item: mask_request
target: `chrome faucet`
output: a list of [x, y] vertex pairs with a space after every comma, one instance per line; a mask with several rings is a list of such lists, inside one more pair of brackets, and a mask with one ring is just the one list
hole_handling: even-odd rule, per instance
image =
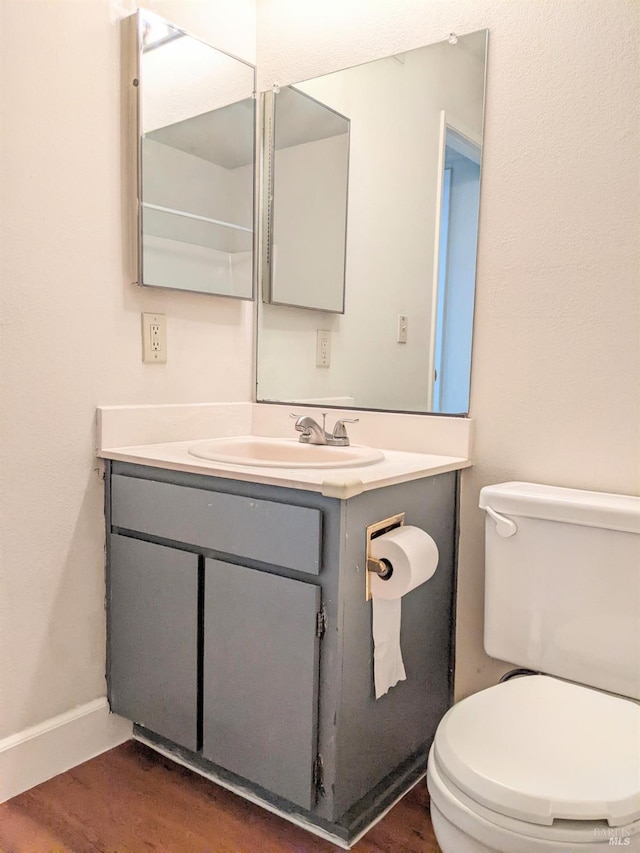
[[292, 413], [289, 417], [296, 418], [295, 429], [301, 433], [299, 442], [319, 445], [342, 446], [348, 446], [350, 442], [346, 431], [345, 424], [357, 422], [359, 418], [351, 419], [342, 418], [336, 421], [332, 434], [326, 431], [326, 413], [322, 413], [323, 422], [321, 427], [312, 417], [306, 415], [300, 416]]

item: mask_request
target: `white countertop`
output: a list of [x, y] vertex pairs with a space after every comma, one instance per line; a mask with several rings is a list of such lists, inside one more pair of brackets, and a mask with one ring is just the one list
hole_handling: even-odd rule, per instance
[[471, 463], [469, 459], [460, 457], [382, 449], [384, 460], [371, 465], [345, 468], [286, 468], [242, 466], [210, 461], [191, 456], [188, 452], [189, 448], [202, 439], [194, 438], [193, 440], [108, 448], [101, 448], [97, 453], [101, 458], [166, 469], [256, 483], [260, 483], [318, 492], [325, 496], [346, 499], [366, 491], [469, 467]]

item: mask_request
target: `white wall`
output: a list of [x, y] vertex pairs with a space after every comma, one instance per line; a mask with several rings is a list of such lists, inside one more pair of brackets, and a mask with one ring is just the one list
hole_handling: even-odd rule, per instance
[[[105, 693], [103, 488], [94, 451], [95, 405], [100, 404], [251, 399], [251, 303], [134, 288], [122, 171], [120, 49], [120, 18], [130, 6], [109, 0], [5, 0], [0, 4], [2, 36], [2, 322], [0, 368], [2, 372], [2, 438], [0, 445], [2, 480], [2, 561], [0, 567], [0, 739]], [[250, 62], [255, 58], [255, 0], [190, 0], [186, 3], [144, 3]], [[165, 366], [141, 364], [140, 315], [143, 310], [167, 313], [169, 362]]]
[[463, 475], [458, 605], [457, 692], [461, 696], [491, 683], [505, 667], [487, 658], [482, 651], [483, 531], [477, 500], [481, 485], [516, 478], [599, 490], [637, 493], [640, 486], [640, 412], [638, 194], [638, 36], [640, 6], [633, 0], [514, 0], [443, 0], [435, 4], [420, 0], [270, 0], [258, 9], [258, 51], [259, 87], [312, 76], [442, 39], [450, 32], [466, 33], [488, 26], [490, 35], [471, 402], [471, 414], [476, 420], [475, 467]]
[[[260, 59], [267, 77], [280, 67], [290, 79], [313, 76], [333, 61], [336, 67], [441, 39], [451, 30], [466, 32], [489, 26], [491, 37], [471, 413], [477, 420], [476, 467], [464, 476], [459, 591], [458, 692], [465, 694], [491, 681], [502, 668], [482, 655], [482, 532], [476, 497], [481, 484], [515, 477], [621, 492], [638, 491], [639, 358], [638, 353], [638, 7], [634, 0], [518, 0], [497, 4], [490, 0], [402, 0], [272, 0], [260, 8]], [[2, 242], [2, 562], [0, 566], [0, 738], [104, 693], [104, 613], [102, 487], [92, 449], [95, 404], [250, 399], [250, 305], [211, 297], [137, 290], [131, 286], [121, 176], [118, 3], [107, 0], [6, 0], [0, 6], [3, 39]], [[183, 16], [206, 13], [210, 39], [251, 61], [253, 49], [253, 0], [174, 0]], [[168, 365], [141, 365], [139, 312], [166, 311], [169, 330]], [[181, 20], [160, 2], [147, 4], [195, 32], [194, 21]]]

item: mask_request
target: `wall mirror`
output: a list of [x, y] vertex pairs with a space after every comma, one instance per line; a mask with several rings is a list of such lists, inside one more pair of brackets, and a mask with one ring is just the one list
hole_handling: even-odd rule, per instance
[[138, 213], [138, 284], [250, 299], [253, 295], [254, 257], [255, 68], [197, 39], [148, 11], [140, 10], [133, 17], [137, 66], [134, 81], [137, 117]]
[[[259, 302], [257, 357], [257, 400], [410, 412], [460, 414], [468, 413], [486, 62], [488, 33], [484, 30], [295, 84], [295, 90], [349, 120], [348, 210], [346, 219], [344, 313], [317, 310], [321, 297], [311, 306], [307, 290], [323, 291], [324, 276], [315, 277], [318, 245], [298, 243], [299, 249], [313, 253], [296, 259], [299, 271], [286, 286], [303, 295], [290, 294], [279, 301], [269, 289], [269, 267], [262, 266], [263, 297]], [[323, 245], [323, 225], [308, 215], [309, 193], [301, 200], [297, 218], [292, 210], [278, 222], [278, 152], [271, 150], [274, 159], [272, 248], [296, 237], [295, 229], [307, 224]]]
[[268, 185], [265, 197], [269, 206], [265, 216], [266, 228], [263, 279], [265, 283], [265, 300], [271, 303], [340, 313], [344, 312], [344, 292], [350, 119], [294, 87], [288, 86], [265, 94], [264, 103], [267, 160], [265, 169]]

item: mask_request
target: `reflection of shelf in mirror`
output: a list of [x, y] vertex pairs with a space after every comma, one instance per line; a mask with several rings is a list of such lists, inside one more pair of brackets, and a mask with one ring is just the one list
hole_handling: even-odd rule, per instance
[[215, 219], [179, 210], [143, 202], [142, 205], [145, 208], [179, 216], [207, 223], [230, 228], [241, 231], [252, 233], [253, 229], [233, 223]]
[[142, 246], [142, 279], [145, 284], [251, 299], [252, 289], [252, 251], [231, 252], [146, 233], [143, 237]]
[[251, 228], [204, 216], [150, 203], [143, 203], [142, 231], [144, 237], [153, 236], [176, 242], [217, 250], [232, 254], [252, 250], [253, 232]]

